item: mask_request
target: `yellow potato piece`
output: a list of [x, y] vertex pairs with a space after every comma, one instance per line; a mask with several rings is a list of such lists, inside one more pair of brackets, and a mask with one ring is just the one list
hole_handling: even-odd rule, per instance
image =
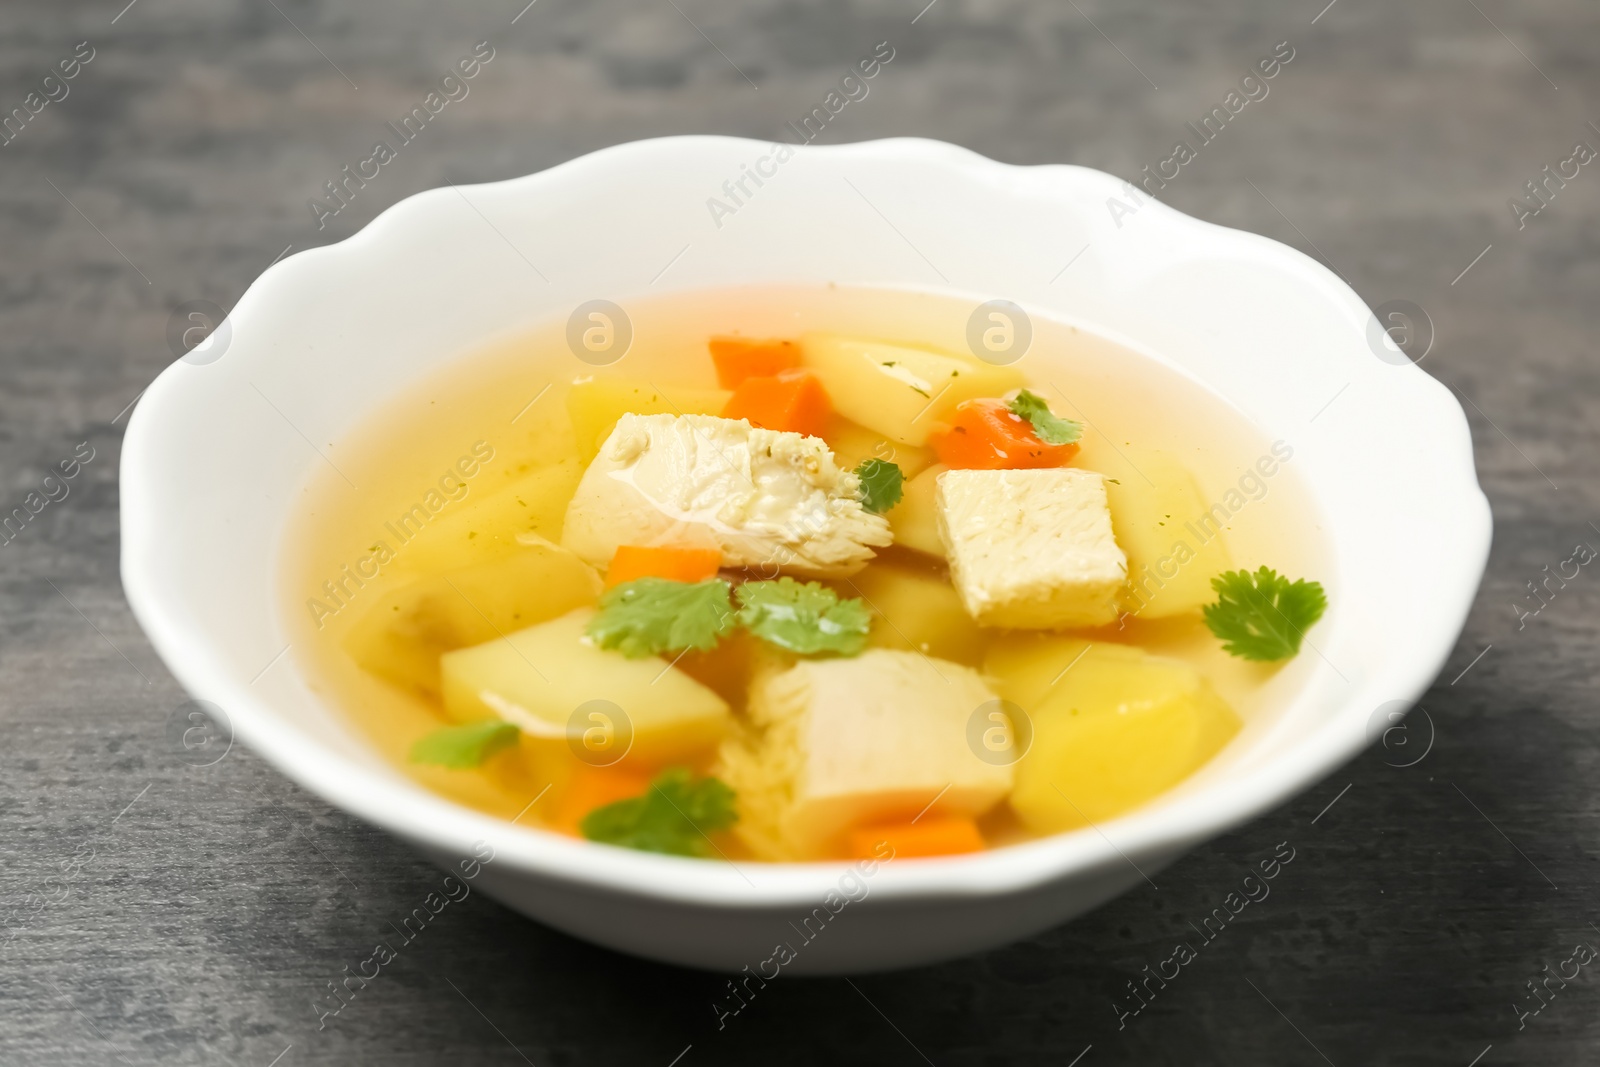
[[899, 465], [905, 480], [913, 478], [932, 463], [934, 458], [930, 450], [894, 442], [883, 435], [845, 419], [837, 419], [824, 436], [834, 454], [837, 465], [843, 469], [853, 470], [864, 461], [873, 458]]
[[514, 553], [527, 544], [519, 538], [559, 542], [563, 518], [583, 471], [575, 456], [522, 475], [498, 490], [462, 500], [457, 506], [404, 541], [396, 540], [395, 567], [403, 572], [430, 573], [471, 565]]
[[1125, 609], [1144, 618], [1162, 618], [1195, 612], [1217, 599], [1210, 580], [1233, 567], [1219, 520], [1210, 514], [1192, 473], [1171, 453], [1121, 446], [1121, 452], [1104, 442], [1090, 442], [1076, 466], [1097, 471], [1107, 478], [1106, 488], [1116, 540], [1128, 558], [1129, 584], [1123, 595]]
[[441, 653], [481, 643], [596, 601], [602, 585], [597, 573], [575, 555], [554, 545], [521, 546], [500, 558], [416, 579], [379, 597], [355, 623], [343, 642], [346, 651], [365, 669], [404, 688], [434, 697], [440, 692], [439, 659]]
[[966, 612], [954, 587], [940, 574], [884, 563], [873, 563], [860, 574], [840, 583], [843, 593], [865, 599], [873, 612], [870, 646], [917, 651], [935, 658], [976, 666], [982, 657], [985, 635]]
[[1187, 663], [1150, 655], [1136, 648], [1073, 638], [1030, 635], [996, 642], [985, 661], [985, 672], [1003, 699], [1021, 707], [1031, 725], [1032, 743], [1019, 763], [1010, 805], [1023, 824], [1037, 833], [1052, 833], [1100, 822], [1137, 807], [1177, 784], [1213, 757], [1240, 730], [1240, 720], [1200, 673]]
[[887, 516], [896, 543], [942, 559], [946, 558], [946, 550], [939, 532], [938, 513], [935, 494], [937, 477], [947, 469], [943, 464], [934, 464], [904, 484], [902, 500], [888, 512]]
[[997, 366], [972, 358], [865, 339], [829, 334], [806, 334], [802, 339], [803, 362], [820, 376], [835, 410], [849, 419], [896, 442], [914, 446], [924, 445], [953, 409], [964, 400], [980, 397], [997, 397], [1025, 383], [1021, 373], [1010, 367]]
[[728, 704], [712, 690], [659, 657], [628, 658], [615, 651], [602, 650], [584, 640], [585, 628], [595, 612], [587, 607], [477, 646], [448, 653], [441, 660], [443, 699], [448, 715], [463, 722], [495, 717], [517, 724], [536, 747], [558, 752], [569, 748], [577, 757], [597, 766], [625, 761], [628, 766], [655, 766], [689, 757], [718, 743], [730, 720]]
[[725, 390], [669, 386], [661, 388], [646, 380], [598, 377], [589, 380], [574, 382], [568, 393], [566, 403], [572, 423], [580, 459], [586, 464], [597, 454], [600, 444], [608, 437], [623, 414], [699, 414], [720, 415], [732, 394]]

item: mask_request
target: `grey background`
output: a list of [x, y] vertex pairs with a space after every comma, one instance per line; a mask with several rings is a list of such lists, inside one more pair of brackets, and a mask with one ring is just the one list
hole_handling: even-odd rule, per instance
[[[427, 3], [363, 0], [12, 1], [0, 7], [0, 111], [8, 112], [80, 40], [97, 56], [0, 154], [0, 510], [9, 511], [82, 441], [96, 451], [82, 475], [0, 554], [0, 1061], [9, 1064], [647, 1064], [872, 1062], [966, 1064], [1582, 1064], [1600, 1057], [1600, 992], [1586, 970], [1534, 1017], [1525, 983], [1584, 940], [1597, 943], [1596, 579], [1589, 567], [1521, 628], [1513, 602], [1581, 540], [1600, 545], [1597, 517], [1597, 167], [1587, 166], [1520, 232], [1506, 200], [1581, 139], [1598, 146], [1600, 7], [1577, 0], [1295, 3], [1000, 0], [761, 0], [539, 0], [513, 24], [523, 0]], [[1296, 59], [1162, 195], [1181, 210], [1281, 239], [1333, 264], [1372, 305], [1405, 298], [1427, 309], [1438, 335], [1424, 366], [1464, 398], [1497, 528], [1490, 569], [1464, 637], [1411, 727], [1275, 812], [1204, 848], [1086, 919], [1005, 950], [925, 970], [844, 980], [780, 980], [719, 1033], [709, 1006], [722, 980], [618, 957], [545, 930], [477, 897], [453, 907], [320, 1033], [311, 1003], [440, 877], [406, 849], [295, 788], [239, 746], [208, 768], [179, 759], [168, 726], [183, 698], [131, 618], [118, 583], [117, 467], [126, 407], [169, 360], [168, 314], [195, 298], [227, 307], [276, 256], [348, 236], [385, 206], [426, 187], [517, 176], [623, 140], [689, 131], [777, 138], [857, 59], [887, 38], [897, 58], [821, 140], [912, 134], [947, 139], [1008, 162], [1077, 162], [1128, 176], [1169, 154], [1173, 141], [1281, 39]], [[306, 204], [479, 39], [498, 53], [470, 90], [320, 232]], [[1150, 1006], [1119, 1031], [1114, 999], [1283, 840], [1297, 858]]]

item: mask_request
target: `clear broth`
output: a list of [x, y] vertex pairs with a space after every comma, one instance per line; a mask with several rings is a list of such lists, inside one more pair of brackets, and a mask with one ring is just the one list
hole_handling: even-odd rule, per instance
[[[634, 338], [624, 358], [605, 368], [583, 363], [568, 346], [565, 320], [463, 355], [392, 402], [331, 448], [339, 473], [326, 466], [306, 484], [286, 541], [282, 584], [294, 651], [314, 687], [345, 712], [385, 759], [442, 796], [492, 815], [538, 825], [540, 807], [529, 804], [548, 784], [526, 763], [500, 759], [477, 771], [456, 771], [410, 763], [406, 756], [418, 738], [449, 723], [436, 704], [367, 673], [341, 647], [350, 627], [386, 590], [421, 573], [407, 564], [404, 551], [319, 622], [307, 607], [379, 538], [395, 517], [416, 504], [476, 442], [489, 442], [495, 457], [464, 483], [472, 500], [544, 464], [572, 438], [563, 399], [572, 380], [593, 375], [641, 378], [664, 386], [717, 387], [706, 345], [709, 336], [794, 337], [813, 330], [870, 337], [964, 353], [972, 301], [914, 292], [834, 288], [767, 288], [681, 293], [628, 303]], [[1017, 366], [1061, 414], [1085, 422], [1084, 450], [1069, 465], [1093, 468], [1097, 448], [1132, 443], [1169, 452], [1187, 464], [1206, 501], [1220, 501], [1274, 444], [1232, 407], [1186, 376], [1156, 360], [1077, 327], [1035, 317], [1031, 346]], [[1236, 511], [1223, 529], [1235, 566], [1318, 577], [1332, 591], [1333, 576], [1314, 508], [1290, 461], [1262, 481], [1265, 490]], [[1195, 617], [1154, 622], [1132, 619], [1102, 636], [1194, 664], [1246, 723], [1269, 712], [1267, 687], [1277, 668], [1235, 659]], [[1001, 803], [982, 823], [991, 846], [1027, 837]], [[895, 546], [884, 558], [937, 568], [939, 562]]]

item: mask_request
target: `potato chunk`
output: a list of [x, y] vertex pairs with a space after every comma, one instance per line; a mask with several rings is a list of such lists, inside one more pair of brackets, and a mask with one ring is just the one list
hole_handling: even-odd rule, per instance
[[582, 473], [576, 458], [570, 457], [532, 471], [490, 492], [468, 496], [462, 503], [396, 546], [396, 567], [408, 573], [430, 573], [464, 566], [515, 553], [529, 543], [558, 541], [565, 511]]
[[881, 563], [873, 564], [857, 576], [840, 583], [843, 592], [863, 598], [873, 613], [869, 643], [876, 647], [920, 651], [934, 657], [976, 665], [981, 658], [984, 635], [965, 610], [955, 589], [940, 575], [928, 570]]
[[864, 339], [827, 334], [809, 334], [802, 337], [803, 362], [821, 378], [835, 409], [842, 415], [903, 445], [922, 446], [959, 402], [977, 397], [999, 396], [1025, 382], [1018, 371], [966, 357]]
[[460, 722], [499, 717], [520, 727], [532, 742], [554, 748], [575, 745], [585, 761], [603, 765], [625, 756], [628, 766], [653, 766], [687, 757], [718, 742], [729, 720], [728, 705], [716, 693], [658, 657], [630, 659], [617, 652], [598, 649], [583, 636], [594, 611], [580, 608], [563, 616], [442, 657], [443, 698], [447, 712]]
[[839, 470], [823, 440], [796, 433], [753, 428], [747, 422], [713, 416], [624, 415], [579, 483], [565, 519], [562, 543], [596, 565], [607, 564], [621, 544], [718, 548], [724, 567], [774, 567], [788, 573], [814, 577], [845, 576], [860, 570], [873, 556], [872, 547], [891, 543], [887, 520], [866, 511], [858, 496], [859, 480], [853, 472]]
[[940, 535], [936, 491], [937, 477], [949, 468], [935, 463], [905, 483], [901, 501], [888, 511], [888, 518], [896, 543], [942, 559], [947, 555]]
[[567, 395], [566, 405], [571, 419], [580, 460], [586, 463], [594, 457], [623, 414], [720, 414], [732, 394], [727, 390], [671, 386], [660, 388], [648, 380], [596, 377], [574, 382]]
[[823, 436], [834, 454], [836, 463], [843, 469], [853, 470], [867, 459], [877, 459], [895, 464], [900, 467], [903, 477], [909, 481], [933, 463], [934, 458], [931, 450], [892, 442], [883, 435], [845, 419], [836, 419]]
[[595, 602], [602, 587], [598, 573], [573, 554], [554, 545], [521, 545], [492, 560], [417, 579], [376, 598], [343, 639], [346, 651], [365, 669], [400, 686], [434, 697], [439, 691], [439, 659], [442, 653], [476, 644]]
[[1100, 822], [1136, 807], [1177, 784], [1213, 757], [1240, 730], [1239, 718], [1196, 669], [1181, 661], [1154, 656], [1129, 646], [1042, 635], [1017, 635], [993, 647], [985, 660], [985, 675], [993, 680], [1002, 696], [1025, 711], [1032, 726], [1031, 746], [1016, 766], [1016, 783], [1009, 803], [1022, 822], [1037, 833], [1051, 833]]
[[1066, 468], [1019, 470], [948, 470], [938, 476], [936, 495], [941, 535], [947, 550], [952, 578], [969, 613], [983, 626], [1019, 628], [1091, 627], [1111, 623], [1118, 615], [1117, 597], [1126, 578], [1126, 558], [1114, 539], [1103, 478], [1096, 473]]
[[1128, 587], [1124, 594], [1126, 610], [1143, 618], [1162, 618], [1194, 612], [1217, 599], [1210, 580], [1233, 567], [1220, 524], [1208, 511], [1192, 473], [1174, 456], [1166, 452], [1125, 448], [1120, 452], [1096, 445], [1086, 452], [1083, 465], [1105, 474], [1113, 529], [1128, 558]]
[[1003, 798], [1012, 784], [1012, 768], [983, 761], [968, 745], [968, 725], [973, 713], [996, 698], [974, 669], [908, 652], [871, 649], [856, 658], [802, 661], [788, 670], [762, 672], [752, 686], [748, 710], [751, 726], [722, 745], [718, 772], [739, 795], [741, 817], [736, 832], [760, 857], [777, 860], [816, 859], [842, 854], [845, 833], [853, 826], [915, 816], [926, 807], [943, 814], [977, 815]]

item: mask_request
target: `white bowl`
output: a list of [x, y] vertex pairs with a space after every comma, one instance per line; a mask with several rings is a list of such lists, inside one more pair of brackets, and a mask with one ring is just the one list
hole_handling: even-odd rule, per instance
[[[1279, 804], [1351, 757], [1371, 739], [1375, 711], [1418, 698], [1441, 668], [1463, 624], [1486, 562], [1492, 519], [1476, 479], [1466, 419], [1450, 392], [1409, 362], [1374, 351], [1375, 318], [1355, 293], [1317, 262], [1273, 240], [1191, 219], [1096, 171], [1070, 166], [1009, 167], [943, 143], [907, 139], [800, 149], [778, 164], [771, 145], [726, 137], [680, 137], [620, 145], [522, 179], [411, 196], [349, 239], [275, 264], [240, 299], [212, 350], [175, 362], [145, 392], [127, 431], [122, 468], [123, 579], [129, 601], [159, 654], [190, 694], [225, 709], [238, 736], [301, 785], [452, 866], [481, 840], [495, 851], [476, 884], [512, 908], [577, 936], [640, 956], [706, 968], [765, 970], [778, 942], [791, 943], [787, 973], [859, 972], [937, 961], [997, 946], [1065, 921], [1129, 888], [1194, 846]], [[1336, 597], [1314, 637], [1322, 656], [1284, 706], [1178, 791], [1103, 825], [969, 857], [884, 863], [829, 923], [847, 928], [809, 942], [800, 928], [847, 876], [844, 864], [727, 865], [613, 849], [501, 822], [433, 795], [384, 762], [286, 658], [255, 680], [289, 641], [279, 585], [280, 550], [289, 511], [322, 459], [316, 449], [341, 438], [391, 396], [483, 341], [569, 314], [581, 302], [675, 289], [828, 282], [1014, 299], [1036, 314], [1087, 325], [1178, 368], [1233, 403], [1271, 437], [1293, 440], [1296, 468], [1320, 508], [1337, 570]], [[718, 224], [706, 202], [756, 164], [767, 180]], [[293, 397], [294, 429], [265, 397]], [[1075, 254], [1067, 282], [1046, 285]], [[533, 280], [528, 261], [540, 263], [549, 283]]]

